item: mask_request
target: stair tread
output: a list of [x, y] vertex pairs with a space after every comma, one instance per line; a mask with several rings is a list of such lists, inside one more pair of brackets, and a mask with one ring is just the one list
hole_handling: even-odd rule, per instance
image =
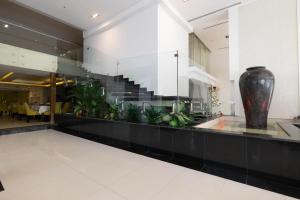
[[[105, 87], [107, 92], [111, 93], [112, 96], [115, 96], [120, 98], [126, 101], [130, 101], [151, 100], [155, 101], [159, 100], [172, 101], [177, 100], [177, 96], [166, 96], [154, 95], [154, 91], [148, 91], [147, 88], [143, 87], [142, 88], [140, 84], [137, 84], [133, 81], [128, 78], [127, 78], [122, 75], [113, 76], [98, 74], [94, 74], [88, 71], [81, 66], [80, 69], [81, 69], [83, 73], [82, 77], [86, 77], [87, 73], [88, 74], [90, 78], [96, 79], [100, 81], [103, 86]], [[186, 97], [181, 97], [178, 99], [185, 101], [190, 101], [193, 99]]]

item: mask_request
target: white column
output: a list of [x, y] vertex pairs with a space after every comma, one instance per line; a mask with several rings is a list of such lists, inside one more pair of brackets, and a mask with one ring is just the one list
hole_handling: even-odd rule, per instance
[[230, 9], [229, 10], [229, 58], [230, 62], [229, 71], [229, 77], [233, 84], [232, 93], [232, 98], [234, 99], [231, 99], [234, 104], [234, 107], [235, 115], [241, 115], [240, 102], [239, 81], [239, 29], [239, 7], [237, 6]]

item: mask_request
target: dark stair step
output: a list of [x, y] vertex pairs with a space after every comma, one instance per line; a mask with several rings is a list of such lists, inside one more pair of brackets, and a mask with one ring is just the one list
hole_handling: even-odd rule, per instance
[[156, 100], [162, 99], [160, 97], [156, 96], [154, 96], [154, 92], [152, 91], [147, 91], [147, 88], [141, 88], [141, 85], [129, 80], [129, 78], [124, 78], [124, 75], [112, 76], [97, 74], [95, 74], [89, 73], [90, 78], [93, 78], [99, 80], [104, 87], [105, 87], [107, 92], [111, 94], [112, 96], [117, 97], [126, 101], [140, 101], [144, 100], [148, 101], [153, 99]]
[[109, 93], [129, 93], [127, 92], [136, 93], [146, 93], [152, 95], [153, 93], [151, 92], [146, 91], [148, 90], [140, 89], [136, 88], [138, 89], [130, 89], [130, 90], [122, 88], [114, 88], [112, 89], [107, 89], [106, 91]]
[[135, 96], [137, 97], [131, 96], [119, 96], [118, 98], [119, 100], [128, 101], [151, 101], [151, 96], [146, 95], [146, 96], [144, 95], [142, 96]]
[[150, 97], [152, 96], [151, 93], [142, 93], [126, 92], [114, 92], [110, 94], [112, 95], [111, 96], [131, 97]]
[[118, 88], [123, 89], [121, 88], [126, 89], [139, 89], [141, 88], [135, 85], [120, 84], [116, 84], [116, 83], [114, 84], [107, 84], [105, 85], [107, 89], [111, 89]]

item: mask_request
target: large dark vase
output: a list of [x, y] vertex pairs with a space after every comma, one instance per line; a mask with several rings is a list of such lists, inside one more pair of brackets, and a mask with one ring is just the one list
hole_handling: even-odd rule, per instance
[[247, 71], [241, 75], [239, 83], [241, 95], [245, 112], [246, 118], [246, 124], [247, 128], [263, 129], [267, 129], [267, 122], [269, 110], [273, 94], [275, 79], [273, 74], [268, 70], [264, 67], [252, 67], [247, 69]]

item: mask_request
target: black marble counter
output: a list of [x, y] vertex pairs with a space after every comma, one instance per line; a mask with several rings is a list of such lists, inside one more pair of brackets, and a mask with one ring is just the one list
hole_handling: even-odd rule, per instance
[[300, 128], [298, 127], [300, 124], [298, 121], [293, 122], [293, 121], [288, 121], [284, 122], [278, 122], [278, 125], [287, 133], [287, 137], [281, 137], [281, 139], [286, 139], [291, 140], [300, 141]]

